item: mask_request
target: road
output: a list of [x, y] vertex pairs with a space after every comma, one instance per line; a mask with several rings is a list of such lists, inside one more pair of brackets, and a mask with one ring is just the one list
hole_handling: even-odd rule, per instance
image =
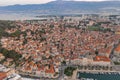
[[120, 65], [112, 65], [113, 69], [120, 72]]
[[112, 62], [112, 58], [115, 56], [113, 56], [115, 48], [120, 44], [118, 43], [114, 45], [110, 55], [111, 62], [111, 66], [114, 70], [119, 71], [120, 71], [120, 65], [115, 65], [113, 61]]

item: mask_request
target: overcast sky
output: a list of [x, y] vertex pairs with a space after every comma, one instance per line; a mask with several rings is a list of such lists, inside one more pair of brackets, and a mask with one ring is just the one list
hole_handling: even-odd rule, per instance
[[[53, 0], [0, 0], [0, 6], [3, 6], [17, 4], [40, 4], [50, 2], [51, 1], [55, 1]], [[70, 0], [72, 1], [106, 1], [104, 0]], [[108, 1], [110, 0], [106, 0]], [[116, 0], [112, 0], [114, 1]], [[120, 0], [117, 0], [119, 1], [120, 1]], [[69, 0], [68, 0], [68, 1], [69, 1]]]

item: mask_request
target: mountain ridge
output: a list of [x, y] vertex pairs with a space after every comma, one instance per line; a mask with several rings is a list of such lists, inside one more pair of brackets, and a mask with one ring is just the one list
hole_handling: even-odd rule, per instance
[[94, 2], [78, 1], [51, 1], [53, 2], [49, 2], [45, 4], [35, 4], [19, 5], [14, 5], [4, 6], [0, 6], [0, 11], [7, 12], [5, 11], [12, 12], [17, 12], [15, 13], [19, 12], [28, 13], [30, 12], [33, 13], [48, 14], [57, 14], [61, 13], [59, 14], [70, 13], [94, 13], [109, 12], [107, 13], [111, 12], [115, 12], [120, 13], [120, 1], [108, 1]]

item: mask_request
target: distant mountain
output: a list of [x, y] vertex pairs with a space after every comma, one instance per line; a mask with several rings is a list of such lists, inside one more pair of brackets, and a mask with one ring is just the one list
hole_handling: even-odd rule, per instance
[[99, 13], [103, 12], [114, 13], [120, 13], [120, 1], [111, 1], [95, 2], [89, 2], [73, 1], [54, 1], [44, 4], [39, 4], [23, 5], [15, 5], [0, 7], [0, 12], [10, 12], [14, 13], [12, 12], [19, 13], [17, 12], [22, 13], [31, 13], [46, 14], [71, 14], [75, 13], [73, 14], [82, 13]]

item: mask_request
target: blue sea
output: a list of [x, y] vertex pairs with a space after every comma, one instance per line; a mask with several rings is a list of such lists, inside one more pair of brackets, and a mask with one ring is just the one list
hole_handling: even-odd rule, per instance
[[35, 17], [36, 15], [37, 14], [32, 14], [18, 13], [1, 13], [0, 11], [0, 20], [27, 20], [38, 19], [39, 20], [43, 18], [39, 18]]
[[120, 80], [120, 73], [90, 73], [82, 72], [78, 72], [77, 76], [78, 74], [77, 78], [81, 80]]

